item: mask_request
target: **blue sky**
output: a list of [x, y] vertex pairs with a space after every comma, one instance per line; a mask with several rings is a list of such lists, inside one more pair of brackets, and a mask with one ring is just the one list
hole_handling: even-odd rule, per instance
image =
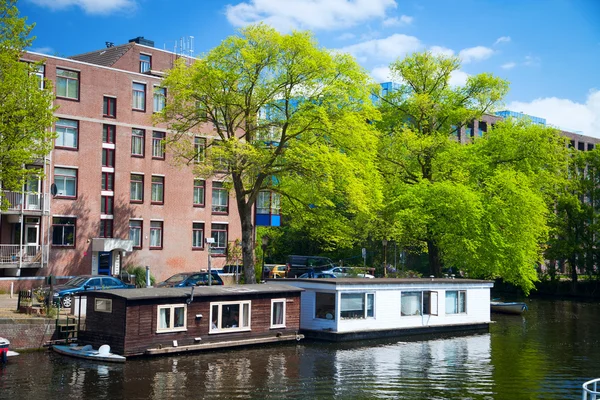
[[378, 82], [389, 80], [387, 67], [390, 62], [411, 52], [425, 50], [457, 55], [462, 59], [462, 67], [451, 80], [458, 85], [470, 74], [489, 72], [511, 81], [511, 90], [506, 100], [506, 108], [546, 118], [549, 123], [600, 138], [600, 0], [320, 0], [19, 0], [20, 13], [36, 24], [33, 50], [60, 56], [68, 56], [102, 48], [106, 41], [122, 44], [139, 35], [154, 41], [156, 47], [172, 50], [179, 38], [193, 36], [196, 56], [206, 52], [244, 25], [261, 21], [270, 24], [285, 33], [293, 29], [312, 30], [322, 46], [351, 52]]

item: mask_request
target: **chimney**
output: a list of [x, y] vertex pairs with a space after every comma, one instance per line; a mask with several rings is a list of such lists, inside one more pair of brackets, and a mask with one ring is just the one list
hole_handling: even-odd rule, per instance
[[134, 42], [138, 44], [150, 47], [154, 47], [154, 41], [146, 39], [142, 36], [140, 36], [129, 40], [129, 43]]

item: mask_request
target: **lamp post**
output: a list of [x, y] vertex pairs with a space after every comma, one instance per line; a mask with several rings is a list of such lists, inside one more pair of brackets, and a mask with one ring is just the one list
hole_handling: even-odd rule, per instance
[[214, 242], [215, 244], [215, 239], [212, 237], [206, 237], [205, 241], [207, 245], [208, 255], [208, 286], [212, 286], [212, 279], [211, 260], [211, 246]]
[[265, 264], [266, 250], [268, 243], [270, 239], [267, 235], [263, 235], [261, 238], [261, 242], [262, 242], [261, 246], [263, 254], [262, 261], [261, 271], [261, 275], [260, 280], [262, 281], [264, 278], [264, 268]]
[[387, 246], [388, 242], [387, 239], [383, 239], [382, 241], [384, 253], [384, 277], [387, 277], [387, 259], [386, 255], [387, 251]]

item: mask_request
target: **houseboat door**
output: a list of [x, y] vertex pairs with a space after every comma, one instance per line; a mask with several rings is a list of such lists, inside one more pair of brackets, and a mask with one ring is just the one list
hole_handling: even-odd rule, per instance
[[98, 255], [98, 274], [101, 275], [111, 275], [112, 259], [112, 252], [108, 251], [110, 252], [99, 252]]

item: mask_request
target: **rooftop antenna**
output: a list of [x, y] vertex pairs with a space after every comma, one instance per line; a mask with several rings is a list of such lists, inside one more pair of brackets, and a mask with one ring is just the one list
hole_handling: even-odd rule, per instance
[[105, 44], [107, 48], [115, 47], [114, 46], [114, 42], [112, 42], [106, 41]]

